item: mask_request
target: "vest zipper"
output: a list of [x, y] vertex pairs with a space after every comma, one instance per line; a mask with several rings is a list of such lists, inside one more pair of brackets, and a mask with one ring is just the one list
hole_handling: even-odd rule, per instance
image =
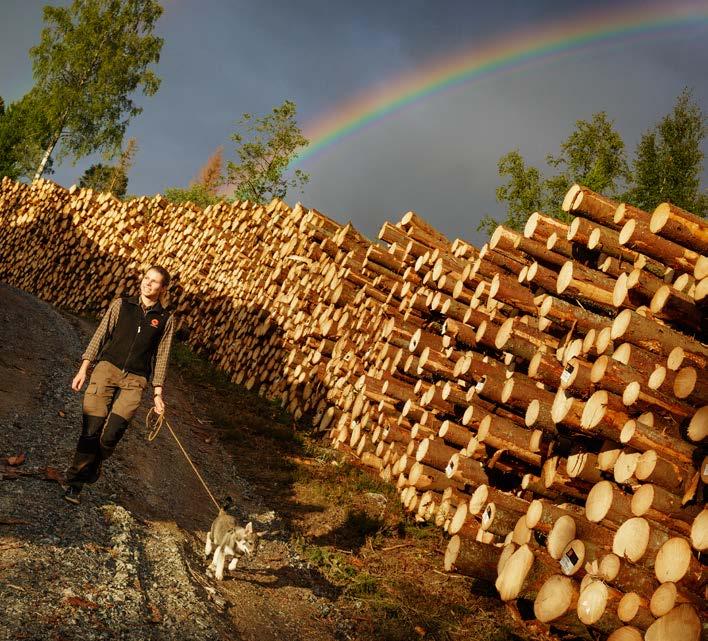
[[127, 373], [127, 365], [133, 348], [138, 335], [140, 334], [142, 321], [146, 316], [146, 315], [142, 308], [142, 305], [139, 304], [139, 307], [142, 314], [142, 318], [139, 322], [137, 330], [130, 347], [123, 366], [122, 371], [124, 374]]

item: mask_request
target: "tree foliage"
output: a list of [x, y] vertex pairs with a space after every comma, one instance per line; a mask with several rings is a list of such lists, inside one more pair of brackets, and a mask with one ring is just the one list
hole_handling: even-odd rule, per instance
[[[159, 79], [148, 66], [158, 62], [163, 40], [152, 33], [162, 9], [156, 0], [74, 0], [69, 7], [45, 6], [44, 11], [45, 27], [42, 31], [39, 44], [30, 49], [37, 94], [43, 117], [49, 125], [51, 136], [45, 153], [48, 157], [61, 139], [59, 158], [69, 155], [75, 158], [100, 150], [112, 153], [120, 147], [129, 120], [143, 110], [132, 101], [131, 94], [139, 88], [146, 95], [153, 95], [159, 87]], [[38, 174], [42, 173], [43, 167], [40, 163]]]
[[678, 96], [673, 110], [656, 125], [643, 135], [637, 147], [633, 165], [635, 181], [634, 188], [627, 194], [637, 206], [649, 211], [653, 210], [659, 203], [667, 201], [704, 217], [708, 214], [708, 194], [700, 190], [700, 178], [703, 166], [704, 153], [701, 148], [707, 132], [706, 117], [699, 106], [693, 99], [690, 91], [685, 90]]
[[549, 165], [561, 170], [554, 180], [563, 179], [565, 186], [563, 196], [570, 185], [575, 182], [580, 183], [597, 192], [613, 196], [629, 178], [629, 170], [625, 154], [625, 145], [620, 135], [614, 128], [614, 123], [608, 119], [607, 115], [604, 111], [593, 114], [591, 121], [577, 120], [575, 129], [566, 140], [561, 143], [559, 156], [549, 155], [547, 159]]
[[[36, 167], [37, 158], [41, 156], [43, 150], [51, 136], [51, 129], [38, 105], [39, 99], [36, 91], [32, 90], [22, 98], [6, 107], [4, 111], [0, 116], [0, 177], [6, 176], [15, 179], [30, 175]], [[45, 172], [50, 173], [52, 169], [52, 163], [50, 159], [45, 168]]]
[[[514, 150], [502, 157], [498, 163], [498, 174], [508, 179], [496, 189], [497, 200], [507, 203], [507, 217], [503, 224], [517, 230], [522, 229], [530, 213], [541, 209], [543, 202], [543, 183], [540, 171], [532, 166], [527, 166], [518, 150]], [[486, 215], [482, 219], [477, 230], [484, 230], [491, 233], [497, 225], [497, 221], [490, 216]]]
[[294, 102], [286, 100], [282, 105], [274, 108], [267, 116], [256, 118], [246, 112], [238, 123], [241, 131], [233, 134], [231, 138], [236, 144], [236, 151], [238, 162], [228, 161], [228, 182], [235, 186], [235, 197], [262, 203], [275, 197], [284, 198], [290, 188], [302, 187], [308, 182], [309, 176], [298, 168], [290, 178], [287, 174], [288, 166], [295, 156], [298, 149], [307, 145], [309, 141], [303, 135], [296, 121], [296, 106]]
[[[567, 191], [573, 183], [579, 183], [595, 191], [651, 211], [661, 202], [670, 201], [701, 216], [708, 215], [708, 194], [699, 188], [704, 156], [701, 146], [706, 137], [706, 118], [687, 90], [678, 97], [674, 110], [643, 135], [638, 145], [631, 172], [626, 159], [624, 142], [605, 112], [595, 113], [589, 121], [578, 120], [572, 133], [561, 143], [558, 155], [547, 155], [547, 164], [560, 171], [546, 178], [539, 170], [526, 164], [518, 149], [500, 158], [499, 175], [507, 179], [496, 191], [497, 200], [506, 204], [506, 214], [502, 224], [520, 230], [530, 214], [537, 210], [566, 221], [569, 217], [560, 206]], [[477, 228], [491, 232], [498, 222], [486, 215]]]
[[170, 188], [166, 189], [163, 195], [172, 202], [178, 204], [190, 202], [202, 208], [215, 204], [221, 200], [218, 196], [210, 192], [208, 188], [203, 184], [199, 183], [194, 183], [186, 188]]
[[78, 185], [83, 188], [89, 188], [95, 191], [102, 192], [110, 192], [115, 196], [122, 199], [126, 194], [128, 182], [128, 178], [122, 167], [118, 166], [112, 166], [99, 163], [90, 166], [84, 173], [80, 179]]

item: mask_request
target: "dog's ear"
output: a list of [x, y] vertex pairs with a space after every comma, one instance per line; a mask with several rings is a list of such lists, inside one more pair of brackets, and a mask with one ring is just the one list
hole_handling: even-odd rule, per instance
[[245, 532], [249, 534], [252, 533], [253, 529], [252, 522], [248, 522], [248, 523], [245, 527]]

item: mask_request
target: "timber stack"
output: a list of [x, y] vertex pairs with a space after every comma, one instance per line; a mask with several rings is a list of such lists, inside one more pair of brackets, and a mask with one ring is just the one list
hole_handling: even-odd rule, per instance
[[332, 445], [398, 488], [402, 504], [417, 520], [434, 522], [449, 534], [444, 569], [492, 582], [502, 599], [520, 612], [534, 612], [535, 624], [586, 639], [698, 641], [705, 616], [706, 572], [702, 554], [708, 546], [708, 510], [704, 506], [708, 396], [705, 308], [708, 289], [708, 225], [701, 218], [665, 202], [649, 213], [573, 184], [562, 203], [568, 223], [534, 212], [522, 232], [499, 226], [481, 250], [460, 239], [451, 241], [413, 211], [381, 228], [378, 243], [314, 210], [274, 200], [267, 207], [245, 201], [200, 208], [173, 204], [158, 196], [121, 202], [111, 196], [39, 181], [27, 186], [4, 179], [0, 187], [0, 279], [57, 304], [81, 312], [101, 312], [113, 296], [134, 291], [139, 270], [156, 261], [176, 275], [173, 299], [187, 340], [238, 383], [283, 402], [295, 417], [307, 416]]

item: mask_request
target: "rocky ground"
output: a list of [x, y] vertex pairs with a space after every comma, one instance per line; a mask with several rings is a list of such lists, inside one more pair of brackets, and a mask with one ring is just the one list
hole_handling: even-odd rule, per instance
[[85, 491], [78, 508], [64, 503], [58, 480], [71, 456], [80, 430], [81, 396], [72, 392], [69, 385], [94, 324], [58, 310], [16, 289], [0, 285], [0, 639], [69, 641], [74, 639], [237, 640], [453, 639], [474, 638], [478, 641], [526, 638], [526, 634], [493, 599], [473, 594], [471, 580], [439, 572], [444, 541], [437, 530], [417, 528], [405, 522], [393, 494], [295, 434], [289, 419], [277, 406], [224, 382], [214, 383], [214, 372], [178, 353], [167, 386], [168, 418], [219, 500], [231, 495], [237, 501], [231, 513], [265, 533], [257, 556], [246, 560], [221, 583], [205, 575], [204, 538], [216, 509], [165, 429], [150, 443], [144, 421], [148, 406], [145, 402], [98, 483]]

